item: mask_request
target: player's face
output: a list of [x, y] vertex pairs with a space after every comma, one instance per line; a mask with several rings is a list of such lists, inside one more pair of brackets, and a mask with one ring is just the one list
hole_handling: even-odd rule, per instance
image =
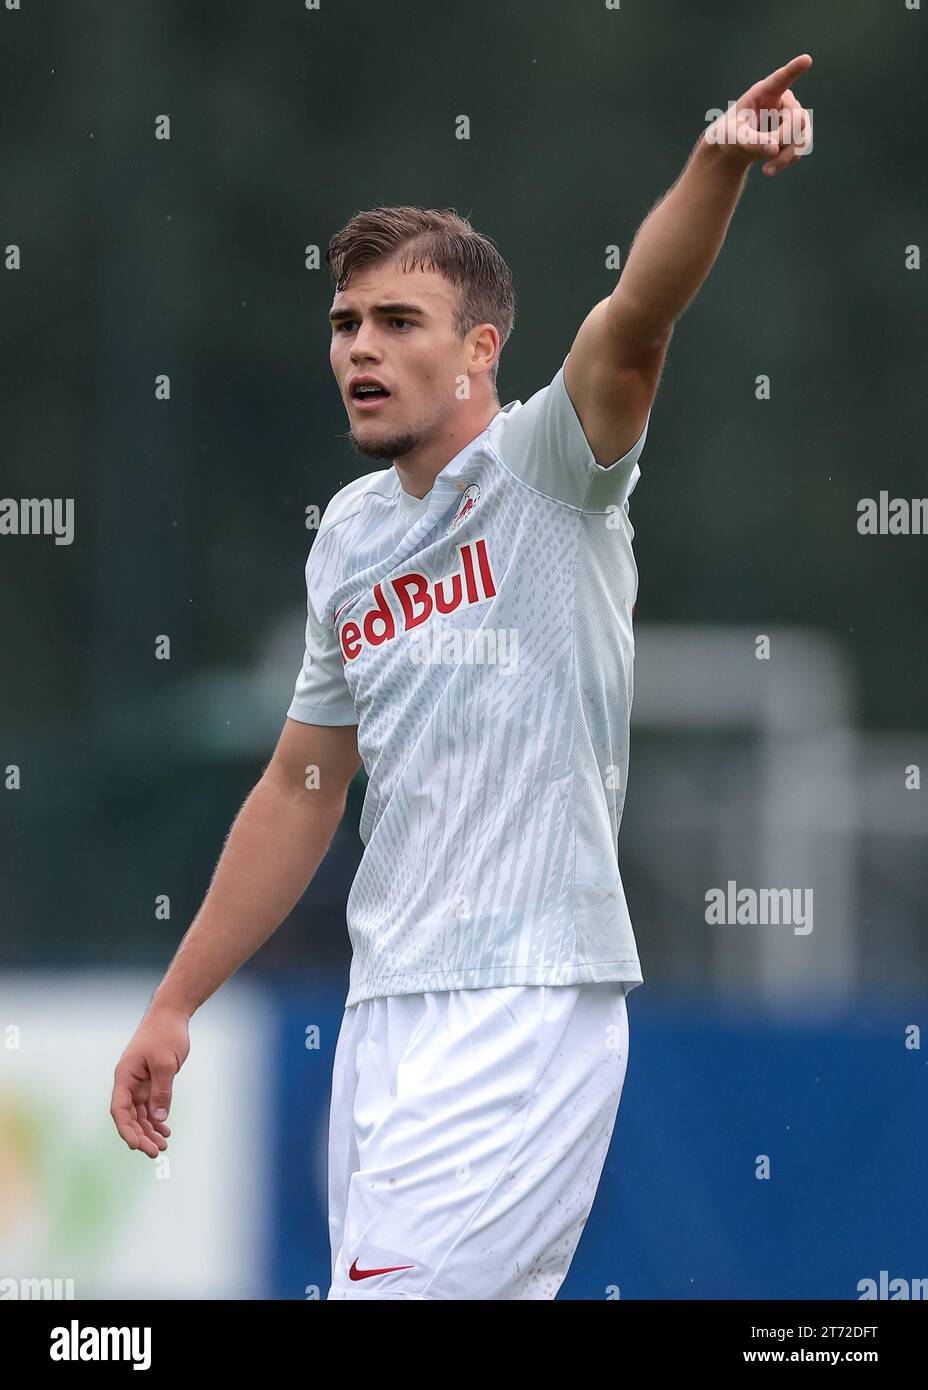
[[[454, 291], [451, 284], [437, 272], [418, 269], [404, 272], [397, 263], [390, 262], [356, 272], [333, 300], [330, 359], [349, 418], [351, 439], [360, 454], [394, 460], [437, 437], [461, 404], [456, 388], [470, 358], [470, 334], [462, 343], [453, 329]], [[357, 383], [366, 376], [374, 379], [387, 394], [358, 394]]]

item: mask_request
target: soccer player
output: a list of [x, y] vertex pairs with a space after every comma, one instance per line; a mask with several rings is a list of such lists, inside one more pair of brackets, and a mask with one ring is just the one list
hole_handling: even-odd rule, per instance
[[327, 260], [335, 282], [330, 357], [357, 452], [390, 465], [357, 477], [328, 502], [308, 559], [306, 649], [283, 731], [272, 759], [236, 819], [203, 904], [117, 1067], [111, 1113], [125, 1143], [153, 1157], [166, 1147], [173, 1079], [189, 1052], [189, 1017], [273, 932], [303, 893], [342, 819], [348, 786], [362, 762], [368, 778], [359, 832], [366, 847], [346, 905], [353, 963], [335, 1058], [329, 1132], [330, 1299], [551, 1299], [562, 1283], [590, 1210], [614, 1126], [627, 1065], [626, 993], [643, 981], [616, 856], [625, 793], [637, 578], [628, 505], [672, 328], [711, 271], [752, 164], [775, 176], [807, 148], [811, 122], [789, 87], [813, 62], [804, 54], [758, 83], [702, 134], [678, 180], [641, 226], [614, 291], [590, 311], [555, 377], [526, 401], [500, 406], [495, 384], [500, 353], [514, 322], [511, 275], [495, 244], [454, 213], [395, 206], [357, 213], [330, 243]]

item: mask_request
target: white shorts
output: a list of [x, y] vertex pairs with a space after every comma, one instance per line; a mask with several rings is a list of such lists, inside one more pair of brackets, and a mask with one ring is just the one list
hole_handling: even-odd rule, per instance
[[331, 1299], [553, 1299], [564, 1279], [590, 1210], [610, 1143], [626, 1071], [629, 1028], [622, 982], [561, 986], [518, 986], [444, 991], [380, 997], [345, 1008], [335, 1055], [329, 1134], [329, 1222], [332, 1257]]

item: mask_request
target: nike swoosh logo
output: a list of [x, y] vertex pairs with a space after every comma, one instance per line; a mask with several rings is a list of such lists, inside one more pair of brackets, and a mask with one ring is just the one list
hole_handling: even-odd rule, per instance
[[349, 1271], [349, 1278], [354, 1281], [363, 1279], [374, 1276], [416, 1267], [413, 1265], [389, 1267], [385, 1268], [362, 1270], [358, 1268], [356, 1258]]

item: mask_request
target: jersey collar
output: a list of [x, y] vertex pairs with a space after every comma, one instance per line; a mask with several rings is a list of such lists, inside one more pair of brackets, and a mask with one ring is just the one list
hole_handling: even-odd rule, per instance
[[[502, 407], [479, 435], [466, 444], [437, 474], [431, 490], [427, 495], [429, 500], [428, 512], [444, 507], [453, 498], [459, 496], [461, 475], [466, 472], [474, 456], [483, 446], [490, 432], [501, 418], [520, 406], [521, 401], [513, 401]], [[398, 502], [403, 491], [401, 481], [394, 465], [392, 465], [394, 478], [393, 495]]]

